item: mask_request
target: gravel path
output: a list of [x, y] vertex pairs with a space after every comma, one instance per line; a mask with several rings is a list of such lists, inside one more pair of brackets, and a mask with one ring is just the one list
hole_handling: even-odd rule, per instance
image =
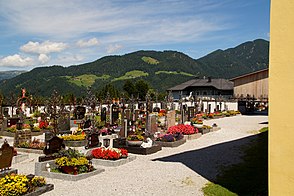
[[[154, 154], [148, 155], [136, 155], [137, 159], [127, 164], [114, 168], [104, 167], [106, 172], [75, 182], [58, 180], [56, 179], [47, 179], [47, 183], [53, 183], [55, 187], [54, 190], [44, 194], [44, 196], [69, 196], [124, 195], [203, 195], [201, 189], [209, 180], [213, 180], [221, 167], [240, 161], [239, 147], [250, 142], [256, 133], [253, 131], [269, 125], [263, 123], [268, 121], [268, 116], [236, 116], [232, 117], [205, 121], [204, 123], [210, 125], [215, 123], [223, 129], [218, 131], [209, 133], [204, 135], [198, 139], [188, 141], [184, 144], [176, 148], [164, 148], [160, 151]], [[34, 164], [37, 160], [39, 155], [35, 154], [29, 154], [29, 159], [15, 165], [11, 166], [18, 169], [19, 173], [26, 173], [24, 174], [34, 173]]]

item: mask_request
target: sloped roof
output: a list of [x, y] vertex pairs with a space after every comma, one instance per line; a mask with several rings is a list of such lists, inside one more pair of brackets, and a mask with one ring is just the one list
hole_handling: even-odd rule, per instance
[[223, 90], [233, 90], [233, 86], [234, 86], [233, 82], [230, 81], [225, 79], [211, 79], [210, 83], [208, 79], [193, 79], [188, 81], [173, 87], [168, 89], [168, 91], [177, 91], [186, 89], [188, 87], [215, 87], [216, 89]]
[[267, 69], [264, 69], [253, 72], [238, 76], [231, 79], [230, 80], [230, 81], [234, 81], [234, 80], [238, 79], [252, 75], [257, 74], [262, 72], [266, 72], [267, 71], [268, 73], [269, 69], [270, 68], [265, 68]]

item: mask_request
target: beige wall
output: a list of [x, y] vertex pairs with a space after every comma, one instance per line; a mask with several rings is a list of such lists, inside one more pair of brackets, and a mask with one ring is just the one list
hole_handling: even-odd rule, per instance
[[294, 0], [271, 0], [271, 16], [270, 39], [270, 55], [269, 98], [270, 102], [269, 121], [269, 180], [270, 196], [290, 196], [294, 195], [294, 121], [294, 106], [293, 102], [294, 90], [294, 60], [293, 56], [294, 52]]

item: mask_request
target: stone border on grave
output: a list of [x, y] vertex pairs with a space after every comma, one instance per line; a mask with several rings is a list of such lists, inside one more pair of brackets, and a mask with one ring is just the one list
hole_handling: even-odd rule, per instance
[[47, 184], [41, 187], [39, 187], [34, 191], [30, 193], [25, 194], [24, 196], [38, 196], [42, 194], [50, 191], [54, 189], [54, 185], [52, 184]]
[[16, 154], [18, 155], [14, 156], [13, 155], [12, 164], [16, 164], [21, 162], [29, 158], [29, 155], [27, 154]]
[[55, 168], [57, 167], [54, 160], [50, 160], [50, 161], [39, 162], [35, 162], [35, 175], [39, 176], [43, 176], [43, 177], [59, 179], [69, 181], [76, 181], [80, 180], [96, 175], [105, 171], [105, 169], [99, 168], [95, 168], [95, 170], [91, 172], [75, 175], [60, 173], [48, 172], [46, 168], [46, 164], [49, 163], [51, 169]]
[[40, 154], [44, 154], [43, 151], [43, 150], [34, 149], [26, 148], [14, 148], [18, 151], [16, 152], [30, 153]]
[[200, 138], [202, 135], [202, 133], [195, 133], [197, 134], [185, 135], [184, 134], [184, 138], [187, 140], [192, 140]]
[[71, 147], [83, 147], [87, 145], [87, 140], [72, 141], [70, 140], [65, 140], [62, 142], [66, 145], [64, 146]]
[[[0, 135], [2, 136], [9, 137], [14, 137], [15, 135], [16, 134], [11, 132], [5, 131], [0, 131]], [[43, 132], [41, 131], [39, 132], [31, 132], [31, 136], [39, 136], [43, 134]]]
[[177, 147], [185, 143], [186, 143], [186, 139], [184, 138], [173, 142], [169, 142], [155, 141], [155, 144], [157, 144], [161, 146], [162, 147], [169, 147], [174, 148], [172, 147]]
[[153, 145], [153, 146], [149, 148], [135, 147], [129, 146], [125, 148], [127, 149], [129, 153], [138, 154], [147, 155], [155, 153], [163, 149], [162, 148], [160, 145], [156, 144]]
[[123, 165], [132, 161], [136, 159], [136, 156], [130, 155], [126, 158], [122, 158], [117, 160], [112, 160], [96, 159], [94, 158], [91, 160], [93, 165], [97, 165], [109, 167], [115, 167]]

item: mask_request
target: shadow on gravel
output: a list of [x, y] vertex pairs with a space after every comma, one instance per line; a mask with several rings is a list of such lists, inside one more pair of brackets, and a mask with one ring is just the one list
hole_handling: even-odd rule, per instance
[[[248, 166], [239, 167], [241, 168], [236, 170], [236, 169], [232, 172], [228, 172], [224, 175], [226, 179], [219, 178], [220, 171], [224, 171], [232, 167], [225, 167], [237, 163], [242, 163], [242, 157], [244, 154], [244, 149], [256, 143], [254, 142], [260, 140], [260, 136], [268, 133], [264, 133], [260, 134], [232, 141], [210, 146], [205, 148], [185, 152], [161, 158], [155, 159], [152, 161], [175, 162], [179, 162], [185, 165], [194, 171], [208, 180], [215, 183], [220, 185], [238, 194], [239, 195], [243, 195], [242, 192], [245, 189], [252, 189], [252, 187], [262, 183], [263, 188], [267, 190], [267, 146], [265, 143], [266, 147], [261, 153], [265, 156], [262, 161], [259, 161], [259, 157], [255, 157], [258, 163], [254, 163], [249, 166], [252, 171], [248, 172], [243, 170]], [[225, 181], [231, 178], [238, 183], [235, 184]], [[261, 173], [258, 175], [260, 179], [254, 179], [257, 173]], [[264, 168], [260, 169], [259, 163]], [[266, 144], [267, 142], [267, 134], [266, 136]], [[248, 178], [250, 184], [245, 184], [248, 183]]]

